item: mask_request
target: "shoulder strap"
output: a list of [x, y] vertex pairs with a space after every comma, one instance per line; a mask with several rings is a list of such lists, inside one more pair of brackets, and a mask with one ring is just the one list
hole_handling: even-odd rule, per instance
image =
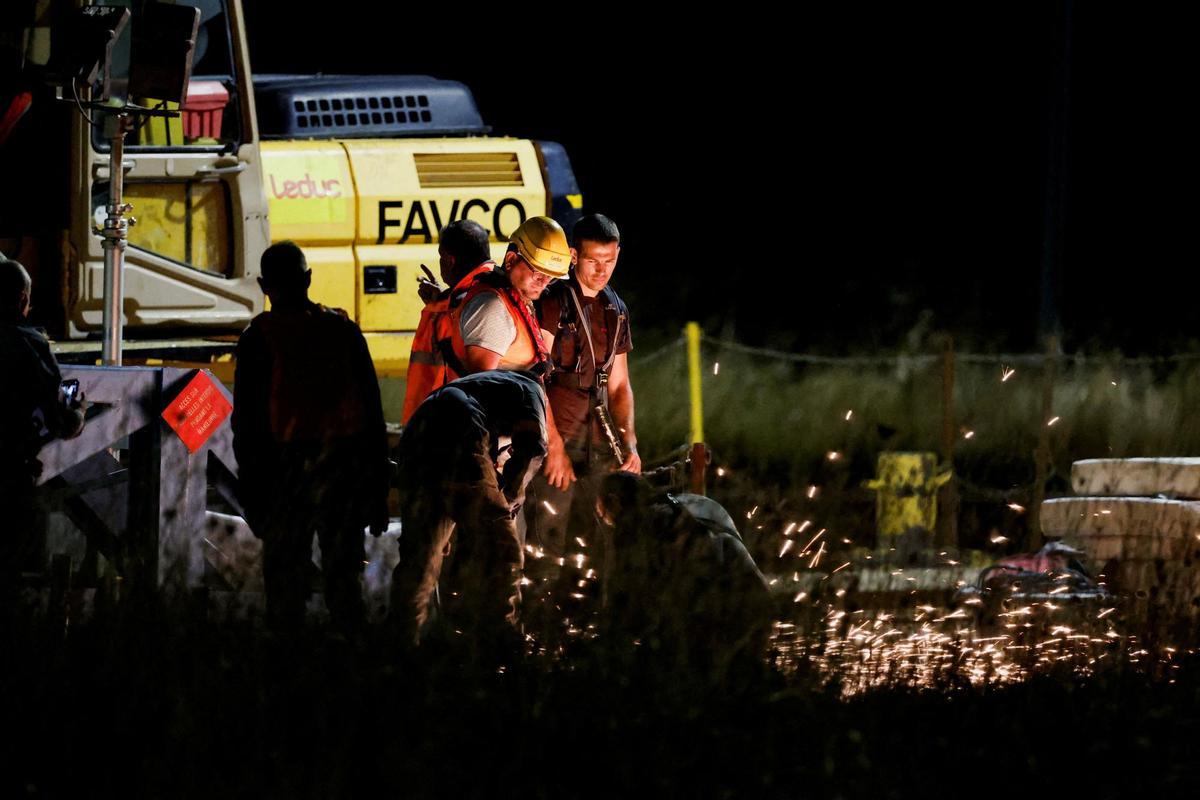
[[616, 350], [620, 337], [622, 324], [628, 325], [626, 314], [621, 311], [621, 302], [611, 286], [606, 285], [602, 291], [607, 297], [609, 306], [616, 312], [616, 321], [607, 343], [608, 349], [607, 358], [603, 368], [605, 372], [609, 372], [617, 354]]
[[592, 361], [592, 366], [594, 371], [602, 368], [598, 363], [596, 357], [593, 340], [590, 329], [590, 319], [585, 316], [582, 306], [574, 287], [568, 281], [567, 289], [578, 317], [578, 325], [583, 329]]

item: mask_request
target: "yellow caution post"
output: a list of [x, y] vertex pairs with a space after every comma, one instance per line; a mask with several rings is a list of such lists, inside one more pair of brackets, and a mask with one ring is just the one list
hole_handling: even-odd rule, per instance
[[877, 527], [880, 545], [895, 543], [903, 535], [913, 531], [921, 531], [921, 536], [929, 537], [935, 529], [937, 516], [937, 490], [952, 477], [950, 470], [938, 471], [936, 453], [926, 452], [885, 452], [878, 455], [878, 478], [864, 483], [865, 487], [877, 492]]
[[708, 453], [704, 443], [701, 371], [701, 328], [697, 322], [688, 322], [685, 328], [687, 345], [690, 403], [691, 477], [691, 489], [694, 494], [704, 494], [705, 490]]

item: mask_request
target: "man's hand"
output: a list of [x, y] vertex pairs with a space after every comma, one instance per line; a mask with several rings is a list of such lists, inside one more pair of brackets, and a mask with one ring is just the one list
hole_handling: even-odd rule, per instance
[[65, 410], [59, 415], [61, 419], [61, 426], [60, 439], [74, 439], [82, 433], [85, 423], [86, 411], [90, 405], [86, 400], [85, 394], [81, 391], [65, 405]]
[[618, 471], [625, 471], [637, 474], [641, 473], [642, 464], [640, 456], [637, 451], [635, 445], [631, 444], [625, 444], [627, 455], [624, 462], [619, 466]]
[[558, 441], [550, 443], [543, 467], [543, 471], [550, 485], [561, 491], [565, 491], [576, 478], [572, 463], [567, 455], [562, 440], [558, 438]]
[[427, 265], [421, 264], [420, 266], [426, 276], [418, 276], [417, 280], [418, 284], [418, 294], [423, 303], [428, 304], [436, 300], [442, 290], [442, 288]]

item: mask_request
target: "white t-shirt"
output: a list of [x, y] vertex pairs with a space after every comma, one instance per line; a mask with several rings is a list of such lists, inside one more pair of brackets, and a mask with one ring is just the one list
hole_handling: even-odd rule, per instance
[[484, 292], [477, 295], [464, 305], [460, 321], [460, 328], [464, 344], [468, 346], [478, 346], [503, 356], [515, 340], [517, 335], [516, 326], [503, 300], [497, 295], [491, 292]]

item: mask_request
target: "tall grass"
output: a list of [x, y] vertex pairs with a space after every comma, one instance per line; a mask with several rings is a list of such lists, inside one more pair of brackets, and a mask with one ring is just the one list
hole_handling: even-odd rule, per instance
[[[888, 450], [940, 451], [942, 423], [942, 365], [936, 360], [898, 356], [885, 365], [802, 364], [705, 345], [703, 359], [703, 392], [706, 439], [720, 463], [752, 471], [762, 482], [804, 484], [847, 478], [852, 482], [872, 476], [879, 453]], [[1048, 431], [1052, 457], [1051, 491], [1067, 492], [1071, 462], [1083, 458], [1200, 455], [1200, 360], [1127, 361], [1116, 355], [1105, 358], [1059, 360], [1051, 413], [1042, 415], [1044, 373], [1040, 364], [1016, 363], [1011, 378], [1002, 382], [1002, 358], [986, 363], [958, 359], [955, 366], [955, 472], [971, 484], [998, 489], [1030, 486], [1034, 477], [1034, 453], [1042, 428], [1058, 417]], [[680, 344], [649, 360], [632, 357], [631, 374], [636, 393], [640, 450], [650, 458], [668, 453], [687, 441], [688, 401], [684, 348]]]

